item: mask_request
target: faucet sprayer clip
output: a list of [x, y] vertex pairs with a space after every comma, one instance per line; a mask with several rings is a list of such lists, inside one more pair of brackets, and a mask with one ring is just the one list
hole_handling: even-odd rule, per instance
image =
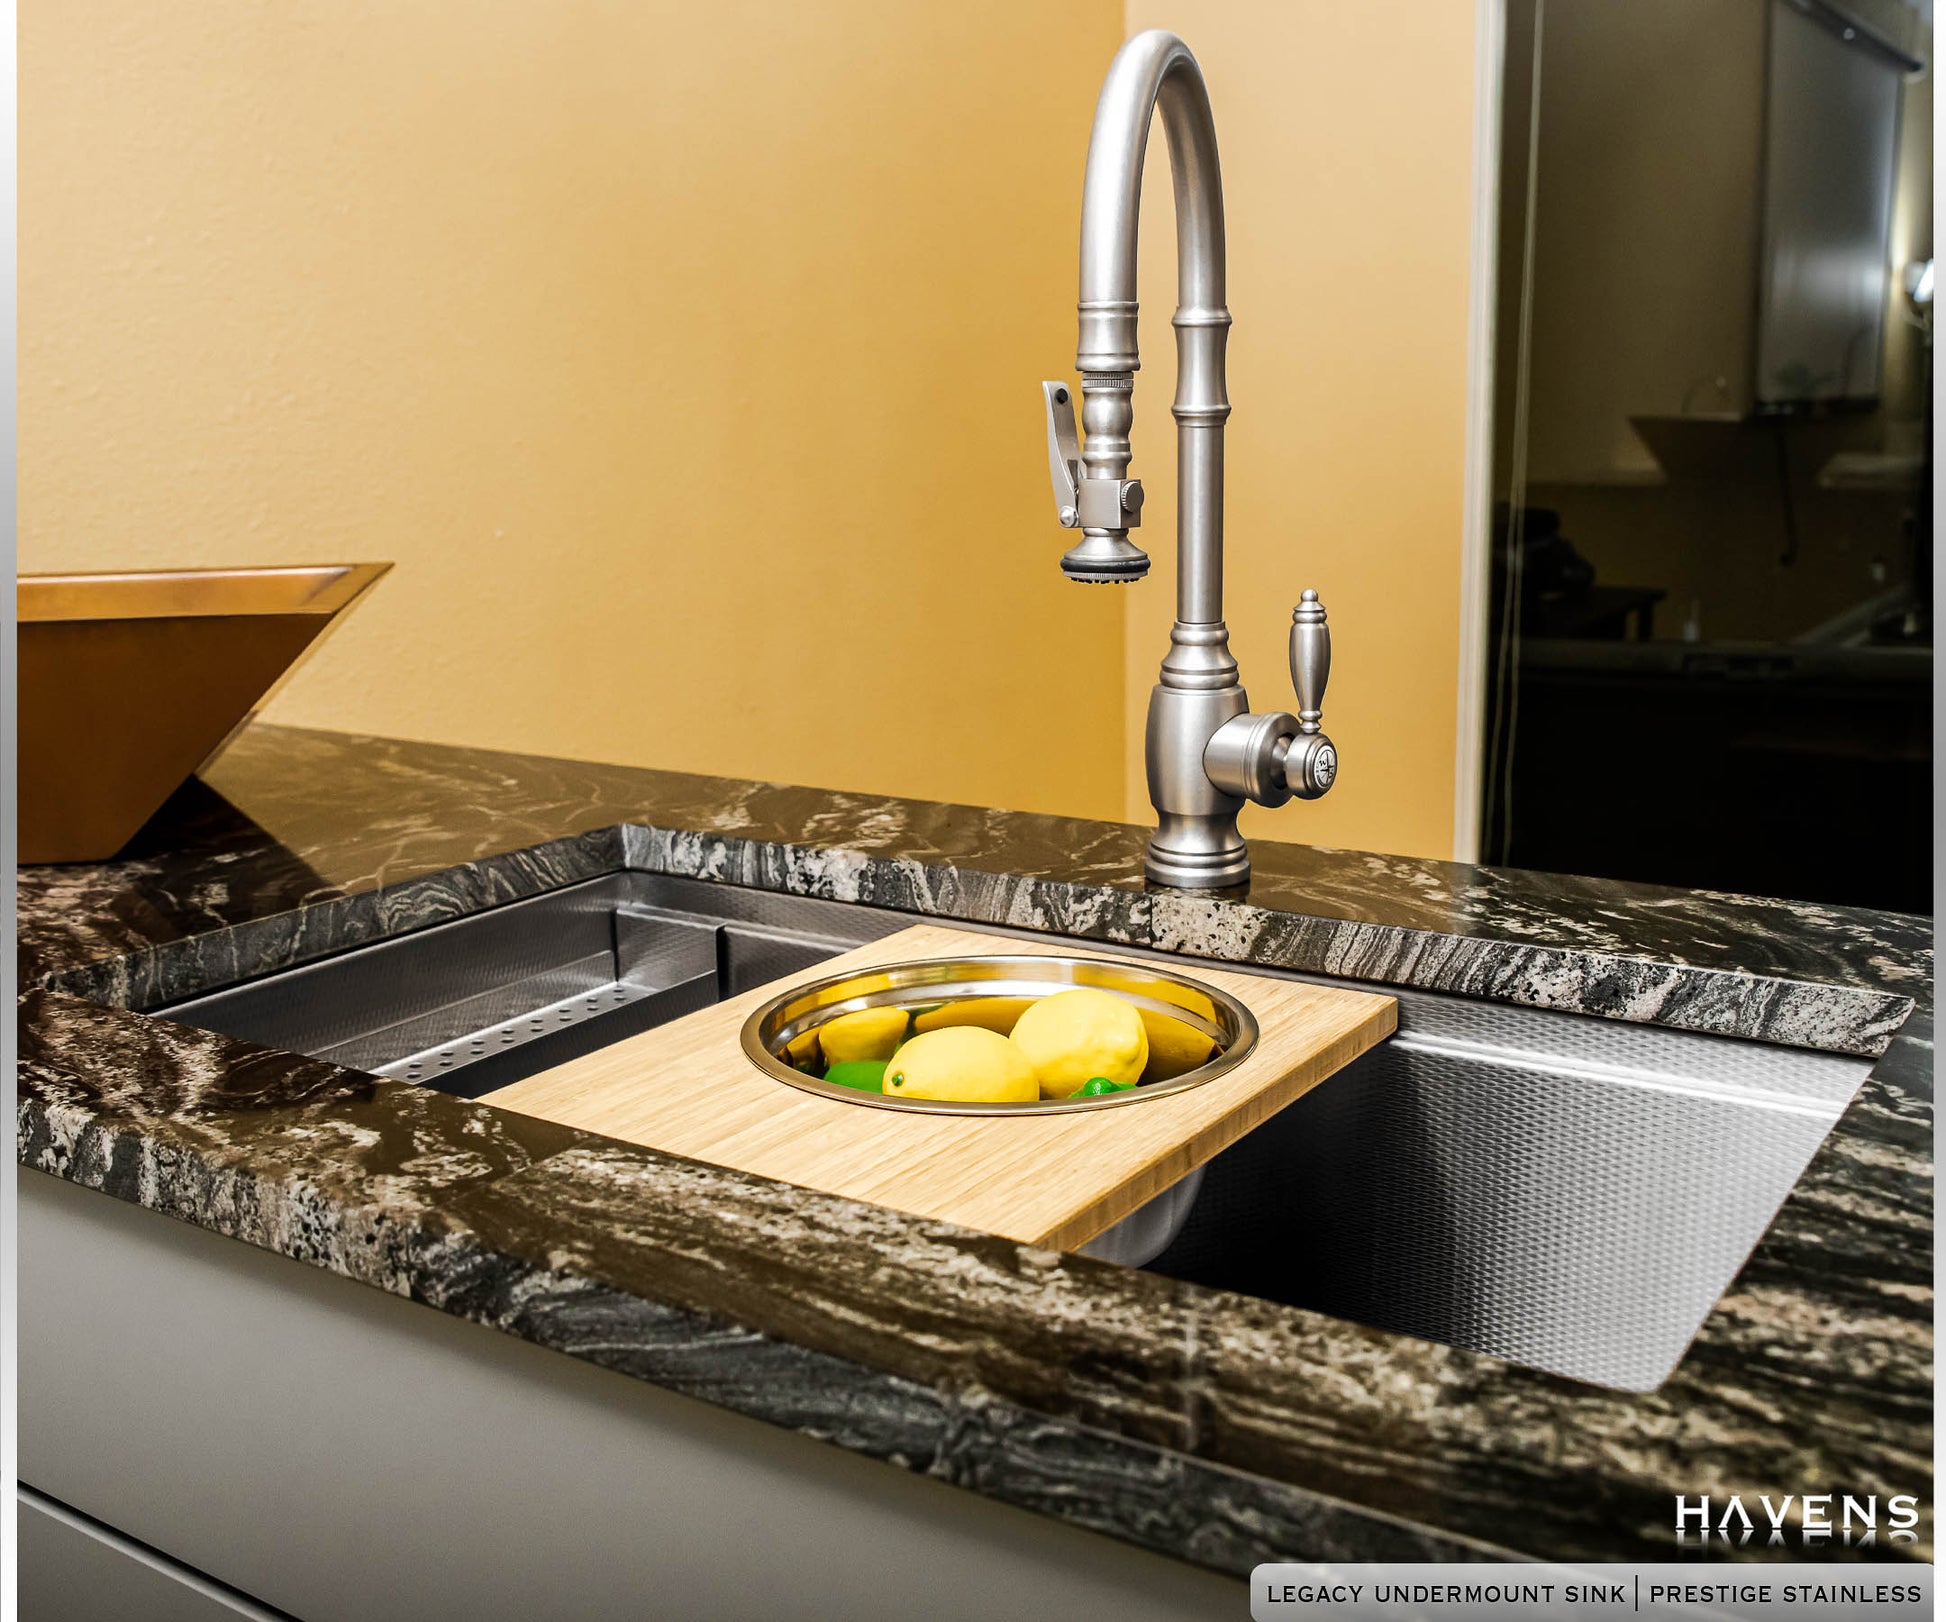
[[1072, 390], [1059, 380], [1042, 382], [1046, 421], [1049, 464], [1058, 520], [1062, 527], [1122, 531], [1139, 525], [1144, 495], [1139, 479], [1088, 477], [1077, 436]]

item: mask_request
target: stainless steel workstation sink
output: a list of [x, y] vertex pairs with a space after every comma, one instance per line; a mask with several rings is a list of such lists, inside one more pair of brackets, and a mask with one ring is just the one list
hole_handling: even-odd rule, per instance
[[414, 932], [161, 1010], [171, 1019], [471, 1099], [907, 927], [912, 920], [898, 913], [678, 879], [623, 872]]
[[[1391, 988], [1400, 1001], [1399, 1032], [1213, 1160], [1153, 1213], [1140, 1250], [1088, 1249], [1174, 1276], [1498, 1356], [1569, 1377], [1637, 1391], [1663, 1382], [1870, 1069], [1872, 1061]], [[910, 925], [908, 914], [685, 879], [625, 872], [431, 927], [161, 1010], [181, 1022], [472, 1098]]]

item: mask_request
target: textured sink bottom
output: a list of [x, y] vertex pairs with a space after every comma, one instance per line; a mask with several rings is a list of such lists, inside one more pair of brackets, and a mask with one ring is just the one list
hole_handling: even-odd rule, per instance
[[[1650, 1390], [1666, 1379], [1870, 1068], [1870, 1061], [1385, 987], [1399, 998], [1399, 1033], [1085, 1247], [1085, 1252], [1623, 1389]], [[472, 1098], [908, 926], [907, 914], [684, 879], [620, 873], [180, 1004], [167, 1017]]]
[[1153, 1264], [1155, 1270], [1628, 1390], [1652, 1390], [1667, 1378], [1872, 1066], [1872, 1061], [1409, 993], [1401, 994], [1400, 1033], [1209, 1163], [1203, 1193], [1182, 1232]]

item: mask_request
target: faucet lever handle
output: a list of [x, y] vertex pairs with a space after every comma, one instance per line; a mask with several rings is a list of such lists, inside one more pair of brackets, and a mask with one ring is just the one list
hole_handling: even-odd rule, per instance
[[1321, 712], [1330, 670], [1330, 636], [1326, 612], [1315, 590], [1306, 589], [1294, 611], [1289, 643], [1289, 659], [1292, 679], [1299, 706], [1299, 723], [1304, 734], [1316, 734], [1320, 731]]
[[1330, 668], [1330, 637], [1325, 610], [1314, 590], [1306, 589], [1294, 610], [1289, 649], [1291, 674], [1299, 705], [1296, 735], [1287, 739], [1278, 763], [1285, 788], [1299, 799], [1316, 799], [1330, 790], [1338, 774], [1338, 758], [1334, 744], [1321, 731], [1321, 712]]
[[1060, 524], [1067, 529], [1077, 527], [1080, 521], [1079, 504], [1080, 451], [1071, 389], [1064, 382], [1044, 381], [1042, 385], [1045, 408], [1050, 475]]

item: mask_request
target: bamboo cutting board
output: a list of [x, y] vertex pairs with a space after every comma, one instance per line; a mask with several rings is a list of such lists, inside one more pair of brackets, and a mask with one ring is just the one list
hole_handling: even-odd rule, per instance
[[1251, 1009], [1261, 1027], [1258, 1048], [1236, 1068], [1198, 1087], [1117, 1108], [1037, 1116], [944, 1116], [871, 1108], [808, 1093], [760, 1073], [740, 1049], [740, 1030], [751, 1012], [786, 987], [837, 974], [927, 958], [1064, 953], [1140, 962], [1094, 946], [1046, 945], [928, 925], [911, 928], [799, 973], [485, 1095], [481, 1102], [675, 1154], [1060, 1249], [1085, 1244], [1395, 1030], [1397, 1002], [1390, 997], [1191, 967], [1184, 972], [1230, 992]]

